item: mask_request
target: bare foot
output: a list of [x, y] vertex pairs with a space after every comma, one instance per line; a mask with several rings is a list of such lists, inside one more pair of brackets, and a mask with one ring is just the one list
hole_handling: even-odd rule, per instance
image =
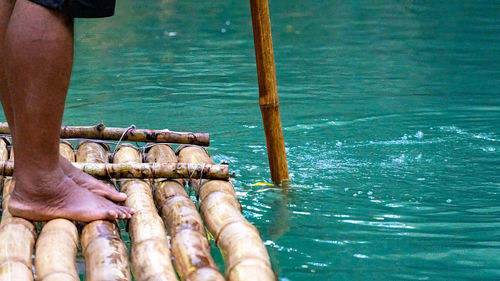
[[68, 160], [61, 156], [59, 158], [59, 163], [62, 169], [67, 176], [71, 178], [74, 182], [82, 187], [87, 189], [95, 194], [99, 195], [114, 201], [125, 201], [127, 197], [126, 193], [121, 193], [116, 190], [112, 185], [106, 184], [83, 172], [72, 165]]
[[15, 174], [15, 188], [11, 195], [8, 208], [13, 215], [36, 221], [44, 221], [56, 218], [63, 218], [85, 222], [102, 219], [119, 219], [130, 218], [133, 213], [133, 209], [126, 207], [117, 205], [112, 202], [81, 187], [65, 174], [60, 166], [54, 171], [36, 172], [28, 174]]

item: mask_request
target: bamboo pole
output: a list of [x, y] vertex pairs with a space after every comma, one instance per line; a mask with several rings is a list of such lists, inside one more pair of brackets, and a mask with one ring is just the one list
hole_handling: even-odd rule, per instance
[[59, 151], [59, 152], [64, 158], [74, 164], [76, 155], [75, 154], [73, 144], [72, 146], [71, 142], [64, 140], [60, 140]]
[[[73, 163], [74, 166], [90, 175], [103, 179], [116, 178], [114, 179], [125, 178], [145, 179], [148, 178], [191, 178], [229, 179], [229, 169], [227, 165], [207, 164], [177, 163], [162, 163], [158, 164], [140, 163], [122, 163], [116, 164], [100, 163], [83, 162], [79, 163]], [[3, 166], [5, 176], [12, 176], [14, 171], [14, 161], [0, 161], [0, 170]]]
[[[82, 250], [86, 265], [86, 281], [111, 280], [121, 280], [119, 281], [131, 280], [126, 247], [120, 237], [120, 232], [116, 222], [112, 222], [103, 220], [97, 220], [86, 225], [82, 230], [81, 239]], [[78, 146], [76, 161], [99, 162], [108, 162], [106, 148], [99, 144], [88, 142], [84, 142]]]
[[35, 266], [37, 274], [37, 281], [78, 281], [79, 279], [75, 263], [78, 244], [78, 232], [75, 225], [71, 221], [64, 219], [55, 219], [46, 223], [43, 227], [36, 244]]
[[[79, 281], [79, 277], [76, 268], [76, 256], [79, 239], [78, 231], [74, 223], [66, 219], [55, 219], [44, 224], [36, 244], [35, 267], [37, 275], [37, 281]], [[60, 154], [71, 162], [75, 162], [75, 154], [71, 143], [63, 141], [60, 144]]]
[[[206, 237], [205, 229], [201, 218], [194, 203], [184, 191], [184, 180], [167, 180], [153, 184], [155, 199], [168, 230], [171, 237], [172, 252], [174, 257], [174, 263], [178, 273], [182, 280], [199, 281], [205, 280], [218, 281], [223, 281], [224, 277], [219, 273], [210, 252], [210, 246]], [[177, 157], [172, 149], [166, 145], [158, 145], [151, 147], [147, 154], [147, 161], [151, 163], [160, 163], [173, 162], [177, 161]]]
[[0, 138], [0, 159], [3, 160], [8, 160], [9, 158], [9, 152], [7, 148], [9, 141], [5, 138]]
[[[209, 134], [205, 133], [189, 132], [175, 132], [167, 130], [154, 130], [146, 129], [124, 128], [105, 127], [102, 123], [95, 126], [61, 126], [61, 138], [80, 138], [89, 139], [112, 140], [143, 142], [175, 143], [184, 144], [194, 144], [204, 146], [209, 146], [210, 141]], [[10, 130], [6, 122], [0, 122], [0, 134], [10, 134]]]
[[[217, 180], [207, 181], [191, 181], [190, 185], [200, 185], [197, 187], [200, 204], [200, 212], [208, 230], [210, 231], [219, 247], [224, 254], [224, 259], [226, 266], [226, 278], [231, 281], [254, 280], [277, 280], [272, 270], [268, 254], [259, 234], [257, 229], [246, 220], [241, 213], [241, 206], [235, 195], [234, 188], [230, 182]], [[213, 161], [205, 150], [199, 147], [190, 146], [182, 148], [179, 152], [179, 161], [202, 163], [209, 163]]]
[[[4, 281], [33, 280], [32, 263], [32, 254], [36, 236], [35, 227], [30, 221], [17, 217], [13, 217], [8, 210], [8, 203], [10, 199], [10, 195], [14, 187], [13, 180], [2, 178], [4, 184], [2, 205], [3, 209], [2, 218], [0, 225], [0, 281]], [[0, 138], [0, 155], [5, 161], [7, 156], [6, 149], [6, 144], [4, 140]]]
[[281, 184], [284, 180], [288, 180], [289, 178], [284, 141], [283, 132], [281, 124], [279, 108], [279, 102], [277, 90], [272, 39], [271, 28], [268, 4], [268, 0], [250, 0], [253, 28], [257, 70], [259, 86], [259, 103], [262, 114], [268, 152], [268, 157], [271, 173], [272, 180], [277, 184]]
[[[131, 258], [133, 273], [135, 280], [142, 281], [154, 280], [157, 281], [177, 280], [176, 274], [170, 259], [170, 251], [164, 224], [157, 212], [149, 184], [142, 180], [127, 180], [121, 182], [121, 191], [127, 194], [125, 205], [134, 209], [135, 213], [129, 222], [128, 228], [131, 239]], [[133, 147], [121, 146], [117, 152], [113, 160], [115, 163], [142, 162], [140, 151]]]

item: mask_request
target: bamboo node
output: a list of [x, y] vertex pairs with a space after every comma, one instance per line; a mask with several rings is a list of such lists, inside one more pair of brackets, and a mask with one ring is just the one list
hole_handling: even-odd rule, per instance
[[100, 123], [96, 125], [95, 128], [99, 131], [103, 131], [106, 127], [103, 123]]
[[279, 108], [279, 102], [274, 102], [276, 103], [262, 104], [259, 105], [261, 109], [274, 109]]

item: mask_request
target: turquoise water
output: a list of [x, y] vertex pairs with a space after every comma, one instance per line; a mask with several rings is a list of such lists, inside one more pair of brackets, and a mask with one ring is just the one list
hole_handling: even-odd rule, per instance
[[288, 158], [293, 185], [285, 190], [254, 184], [270, 180], [259, 104], [249, 1], [184, 1], [162, 0], [141, 1], [119, 0], [115, 18], [77, 21], [75, 66], [64, 121], [68, 125], [87, 125], [103, 122], [109, 126], [121, 126], [209, 132], [212, 140], [210, 151], [217, 161], [227, 161], [237, 176], [236, 185], [246, 218], [258, 227], [267, 246], [275, 271], [282, 280], [498, 280], [500, 276], [500, 61], [500, 3], [496, 1], [344, 1], [297, 1], [271, 0], [270, 4], [281, 111]]

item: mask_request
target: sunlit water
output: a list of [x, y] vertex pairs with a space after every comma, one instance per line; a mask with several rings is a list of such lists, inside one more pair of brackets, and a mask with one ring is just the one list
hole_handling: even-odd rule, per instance
[[167, 128], [171, 130], [209, 132], [212, 142], [210, 150], [216, 161], [227, 161], [236, 175], [236, 185], [246, 218], [259, 229], [271, 257], [273, 268], [281, 280], [498, 280], [500, 276], [500, 67], [500, 4], [496, 1], [316, 1], [270, 0], [280, 102], [288, 160], [293, 184], [287, 191], [256, 183], [269, 181], [265, 141], [259, 107], [249, 3], [245, 1], [141, 1], [119, 0], [116, 17], [96, 20], [78, 20], [76, 26], [76, 58], [64, 123], [70, 125], [87, 125], [103, 122], [110, 126], [127, 126], [131, 124], [144, 128]]

